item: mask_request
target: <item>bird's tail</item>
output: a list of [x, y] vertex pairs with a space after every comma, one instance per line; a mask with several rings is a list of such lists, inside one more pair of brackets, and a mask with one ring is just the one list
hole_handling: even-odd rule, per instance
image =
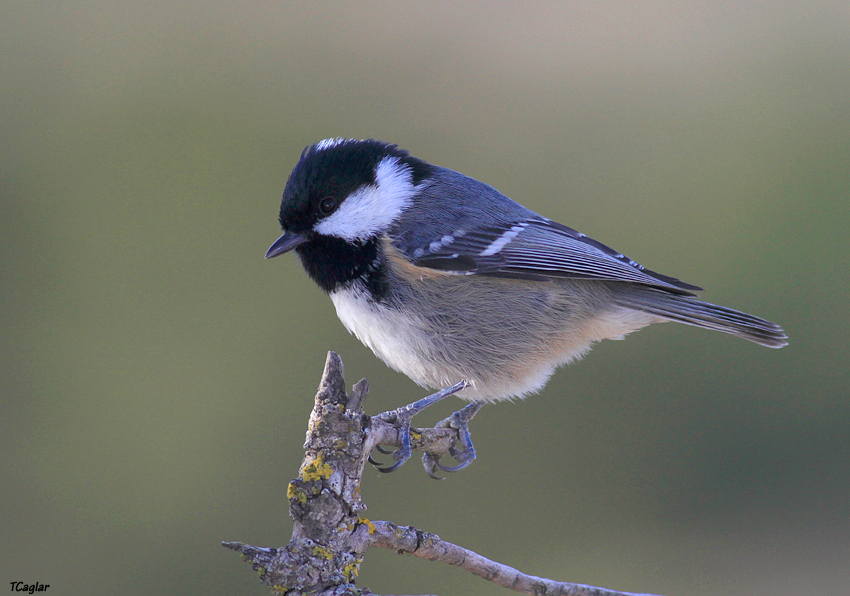
[[618, 305], [657, 316], [664, 319], [731, 334], [767, 347], [778, 348], [787, 345], [787, 336], [781, 327], [764, 319], [728, 308], [701, 301], [692, 297], [673, 294], [649, 288], [642, 288], [631, 285], [625, 291], [615, 290], [615, 300]]

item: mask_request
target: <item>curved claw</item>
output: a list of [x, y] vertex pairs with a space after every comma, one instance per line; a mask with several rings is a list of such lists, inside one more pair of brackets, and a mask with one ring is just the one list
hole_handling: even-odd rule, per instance
[[464, 461], [455, 466], [446, 466], [442, 465], [438, 460], [435, 464], [442, 470], [450, 473], [459, 471], [466, 468], [471, 464], [473, 460], [472, 459]]
[[437, 475], [436, 472], [437, 468], [442, 467], [439, 463], [438, 459], [436, 459], [430, 454], [426, 452], [422, 457], [422, 462], [425, 469], [427, 475], [431, 478], [437, 480], [442, 480], [446, 478]]
[[407, 440], [402, 442], [402, 446], [394, 451], [389, 451], [379, 450], [383, 453], [387, 454], [392, 453], [393, 457], [396, 461], [392, 464], [388, 466], [384, 466], [372, 458], [370, 454], [368, 461], [379, 471], [383, 473], [389, 473], [394, 471], [400, 467], [409, 460], [412, 454], [412, 450], [410, 446], [409, 435], [409, 424], [408, 429], [403, 433]]
[[388, 466], [384, 466], [369, 455], [367, 460], [380, 472], [385, 473], [389, 473], [394, 471], [400, 467], [409, 460], [412, 454], [412, 449], [410, 443], [410, 427], [409, 422], [402, 422], [402, 437], [401, 446], [397, 449], [393, 451], [389, 451], [376, 446], [376, 449], [382, 453], [387, 454], [391, 453], [396, 462]]
[[375, 466], [378, 471], [382, 473], [390, 473], [394, 471], [403, 465], [407, 461], [400, 459], [393, 464], [389, 466], [385, 467]]
[[446, 479], [436, 474], [437, 469], [450, 473], [456, 472], [464, 469], [470, 465], [474, 459], [474, 456], [464, 461], [460, 461], [456, 466], [446, 466], [441, 463], [441, 458], [435, 457], [429, 453], [425, 453], [422, 458], [424, 468], [429, 477], [438, 480]]
[[[373, 448], [380, 453], [386, 455], [394, 453], [394, 450], [384, 448], [380, 445], [377, 445]], [[374, 459], [370, 454], [368, 457], [368, 462], [374, 466], [379, 468], [384, 465], [384, 464]]]

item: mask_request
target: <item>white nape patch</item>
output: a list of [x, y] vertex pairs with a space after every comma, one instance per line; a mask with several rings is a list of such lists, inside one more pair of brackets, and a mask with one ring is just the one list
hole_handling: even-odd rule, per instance
[[341, 137], [336, 137], [334, 138], [329, 138], [322, 140], [316, 144], [316, 149], [320, 151], [328, 149], [336, 146], [343, 143], [349, 139]]
[[511, 227], [511, 229], [505, 232], [488, 246], [485, 250], [480, 253], [480, 256], [490, 256], [496, 254], [509, 243], [521, 232], [527, 227], [527, 224], [520, 224]]
[[387, 229], [410, 204], [416, 189], [412, 182], [412, 174], [408, 166], [401, 165], [398, 157], [385, 157], [376, 167], [374, 185], [366, 185], [356, 190], [344, 200], [337, 211], [317, 224], [313, 229], [318, 233], [342, 238], [350, 241], [359, 240], [364, 241]]

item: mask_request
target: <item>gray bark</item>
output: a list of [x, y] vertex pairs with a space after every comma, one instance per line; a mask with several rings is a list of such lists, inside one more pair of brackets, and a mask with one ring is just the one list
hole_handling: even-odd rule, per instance
[[[289, 513], [294, 523], [293, 534], [287, 547], [261, 548], [237, 542], [223, 542], [223, 546], [236, 551], [259, 573], [261, 581], [277, 595], [349, 596], [373, 594], [368, 589], [356, 587], [355, 582], [366, 551], [371, 547], [387, 548], [422, 558], [458, 566], [499, 585], [527, 594], [554, 596], [634, 596], [626, 593], [529, 576], [456, 545], [443, 541], [436, 535], [384, 521], [371, 522], [359, 515], [365, 508], [360, 496], [361, 478], [370, 453], [377, 445], [399, 446], [399, 429], [395, 424], [364, 414], [362, 406], [369, 389], [365, 378], [355, 385], [350, 395], [346, 394], [342, 360], [330, 351], [309, 420], [304, 457], [297, 477], [288, 486]], [[430, 428], [411, 431], [412, 448], [438, 458], [446, 456], [459, 437], [454, 428]]]

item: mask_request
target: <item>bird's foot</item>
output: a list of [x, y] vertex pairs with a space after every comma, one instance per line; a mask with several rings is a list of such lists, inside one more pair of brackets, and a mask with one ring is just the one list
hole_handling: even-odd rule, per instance
[[[463, 389], [468, 386], [468, 382], [464, 380], [448, 388], [442, 390], [403, 407], [378, 414], [376, 417], [384, 421], [398, 426], [401, 445], [393, 452], [394, 463], [388, 466], [383, 467], [369, 455], [369, 460], [380, 472], [389, 473], [401, 467], [412, 455], [412, 449], [410, 441], [410, 435], [411, 421], [414, 416], [435, 403]], [[386, 453], [386, 451], [378, 447], [379, 451]]]
[[445, 466], [440, 463], [440, 457], [425, 452], [422, 459], [426, 472], [431, 478], [442, 479], [437, 473], [438, 469], [447, 472], [455, 472], [463, 469], [470, 465], [476, 458], [475, 448], [472, 442], [468, 425], [470, 421], [485, 403], [484, 401], [474, 401], [437, 424], [435, 428], [448, 428], [455, 429], [458, 433], [458, 441], [453, 443], [449, 450], [449, 454], [459, 463], [454, 466]]

